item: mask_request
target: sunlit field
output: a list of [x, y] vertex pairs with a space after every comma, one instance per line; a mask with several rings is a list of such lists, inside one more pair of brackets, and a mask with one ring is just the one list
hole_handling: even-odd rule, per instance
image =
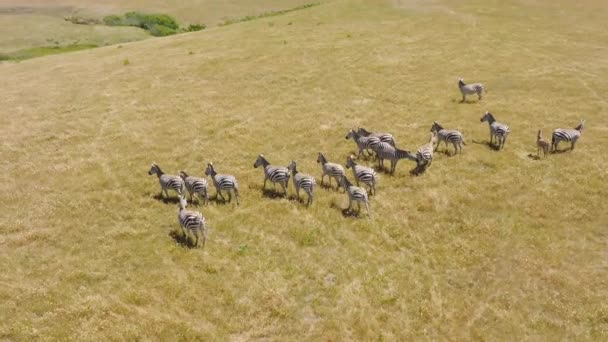
[[[606, 340], [608, 336], [608, 156], [604, 149], [608, 142], [608, 35], [605, 24], [608, 3], [599, 0], [567, 1], [352, 1], [333, 1], [288, 14], [173, 36], [1, 64], [0, 194], [0, 340], [104, 340], [108, 339], [211, 340]], [[393, 177], [381, 171], [376, 195], [370, 197], [372, 217], [345, 213], [349, 201], [343, 192], [318, 186], [310, 208], [296, 201], [292, 182], [287, 198], [275, 196], [270, 185], [263, 191], [263, 172], [252, 165], [261, 152], [273, 163], [286, 166], [295, 159], [301, 171], [322, 179], [316, 153], [323, 151], [330, 161], [345, 164], [348, 155], [357, 151], [355, 144], [344, 137], [351, 127], [393, 133], [398, 147], [413, 151], [427, 142], [433, 120], [463, 132], [467, 142], [462, 155], [448, 156], [441, 145], [430, 168], [418, 177], [410, 174], [416, 163], [402, 159]], [[219, 172], [237, 176], [242, 204], [216, 202], [213, 187], [210, 206], [190, 206], [204, 214], [210, 231], [205, 247], [192, 248], [180, 235], [175, 194], [167, 201], [159, 200], [159, 179], [146, 173], [154, 161], [172, 175], [181, 169], [200, 177], [211, 160]], [[555, 128], [573, 128], [583, 118], [587, 125], [575, 148], [536, 159], [536, 131], [542, 128], [547, 139]], [[503, 151], [490, 149], [488, 124], [479, 122], [486, 110], [512, 129]], [[484, 83], [488, 91], [480, 102], [473, 96], [462, 104], [457, 79]], [[377, 167], [373, 159], [359, 162]]]

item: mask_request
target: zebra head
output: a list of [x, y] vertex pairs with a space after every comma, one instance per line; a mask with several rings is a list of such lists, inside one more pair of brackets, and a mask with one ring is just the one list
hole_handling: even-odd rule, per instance
[[542, 129], [539, 129], [537, 135], [537, 140], [540, 140], [542, 137]]
[[180, 170], [179, 169], [178, 174], [181, 178], [185, 180], [185, 179], [190, 176], [185, 172], [186, 171]]
[[150, 170], [148, 172], [149, 175], [155, 174], [162, 175], [163, 173], [159, 166], [155, 163], [152, 163]]
[[429, 143], [433, 144], [434, 145], [437, 139], [436, 138], [437, 133], [435, 132], [431, 132], [430, 135]]
[[213, 163], [211, 162], [209, 162], [205, 171], [205, 175], [207, 176], [211, 176], [213, 177], [216, 173], [214, 169]]
[[493, 116], [493, 114], [488, 111], [487, 110], [480, 120], [480, 122], [488, 121], [490, 123], [494, 122], [495, 120]]
[[579, 124], [575, 129], [581, 132], [582, 133], [585, 127], [585, 120], [581, 120]]
[[265, 158], [263, 154], [260, 154], [256, 160], [253, 166], [255, 168], [259, 167], [260, 166], [265, 166], [269, 165], [269, 163]]
[[354, 167], [354, 166], [358, 164], [354, 161], [354, 157], [355, 156], [351, 155], [347, 157], [346, 166], [348, 168]]
[[443, 128], [438, 122], [434, 121], [433, 120], [433, 124], [430, 130], [430, 132], [437, 132], [443, 129]]
[[186, 208], [187, 204], [187, 200], [186, 200], [185, 196], [180, 196], [179, 199], [179, 211], [180, 211]]
[[463, 79], [461, 77], [458, 81], [459, 88], [460, 87], [467, 85], [465, 84]]
[[358, 136], [358, 134], [354, 131], [355, 130], [351, 128], [347, 134], [345, 138], [346, 139], [353, 138], [351, 139], [356, 140]]
[[341, 175], [343, 176], [340, 176], [340, 183], [345, 189], [349, 189], [348, 188], [353, 185], [352, 184], [347, 178], [345, 175]]
[[289, 171], [294, 173], [294, 174], [298, 172], [297, 169], [296, 161], [291, 161], [291, 162], [287, 167], [287, 168]]
[[317, 163], [319, 163], [323, 164], [327, 163], [327, 159], [325, 157], [322, 152], [319, 152], [318, 154]]

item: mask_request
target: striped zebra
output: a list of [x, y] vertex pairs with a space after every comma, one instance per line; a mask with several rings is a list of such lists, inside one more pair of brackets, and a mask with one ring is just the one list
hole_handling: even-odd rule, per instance
[[543, 130], [539, 129], [537, 135], [537, 155], [540, 159], [540, 155], [541, 149], [543, 152], [543, 157], [544, 155], [545, 157], [548, 152], [550, 145], [549, 141], [548, 141], [542, 137], [542, 131]]
[[433, 159], [433, 153], [435, 149], [435, 143], [437, 139], [435, 132], [431, 132], [429, 142], [422, 146], [417, 150], [416, 157], [418, 167], [430, 167]]
[[358, 212], [360, 212], [361, 206], [361, 202], [363, 202], [366, 208], [369, 217], [371, 217], [369, 206], [369, 202], [367, 192], [362, 188], [355, 186], [348, 180], [346, 176], [342, 176], [340, 179], [340, 182], [345, 189], [346, 194], [347, 193], [349, 201], [349, 206], [346, 210], [351, 212], [353, 202], [356, 202], [358, 206]]
[[178, 173], [184, 182], [186, 188], [190, 196], [190, 201], [193, 202], [193, 195], [198, 201], [201, 196], [204, 200], [204, 203], [209, 204], [208, 189], [208, 183], [207, 179], [189, 176], [185, 171], [181, 170]]
[[156, 174], [159, 179], [161, 189], [160, 198], [163, 199], [163, 191], [165, 195], [165, 199], [169, 197], [168, 192], [169, 189], [173, 190], [177, 193], [179, 197], [182, 197], [182, 192], [184, 183], [182, 179], [178, 176], [165, 174], [162, 170], [156, 163], [152, 163], [150, 170], [148, 172], [149, 175]]
[[267, 180], [269, 180], [273, 183], [276, 192], [276, 184], [279, 183], [282, 187], [284, 191], [284, 195], [287, 196], [287, 189], [288, 183], [290, 176], [289, 170], [285, 167], [281, 166], [275, 166], [270, 164], [265, 158], [263, 154], [260, 154], [256, 160], [254, 164], [254, 168], [258, 168], [261, 165], [264, 169], [264, 176], [265, 174], [263, 190], [266, 186]]
[[467, 94], [468, 95], [476, 94], [478, 95], [478, 99], [481, 100], [482, 98], [482, 92], [485, 92], [485, 88], [483, 84], [481, 83], [465, 84], [463, 80], [464, 79], [459, 79], [458, 84], [460, 90], [462, 95], [462, 101], [460, 102], [465, 102]]
[[405, 150], [401, 150], [396, 148], [389, 144], [384, 142], [380, 142], [376, 147], [375, 152], [377, 153], [379, 165], [379, 169], [384, 169], [384, 160], [386, 159], [390, 160], [391, 164], [389, 173], [394, 174], [397, 164], [400, 159], [407, 159], [415, 161], [417, 160], [415, 155], [409, 151]]
[[585, 120], [581, 120], [579, 124], [573, 129], [555, 129], [552, 134], [552, 143], [551, 141], [553, 151], [557, 151], [559, 142], [563, 141], [567, 141], [571, 142], [571, 151], [574, 150], [576, 143], [582, 134], [585, 127]]
[[232, 195], [231, 191], [233, 191], [235, 195], [237, 205], [239, 205], [239, 196], [238, 183], [235, 177], [231, 175], [218, 174], [215, 169], [211, 161], [207, 166], [205, 173], [206, 176], [210, 176], [212, 179], [217, 192], [216, 199], [218, 195], [224, 202], [225, 200], [222, 194], [222, 191], [227, 191], [229, 198], [228, 202], [231, 203]]
[[199, 238], [199, 231], [202, 236], [202, 244], [204, 247], [206, 242], [207, 236], [207, 229], [205, 219], [200, 212], [194, 211], [186, 210], [187, 202], [185, 197], [180, 197], [180, 204], [178, 212], [178, 220], [183, 233], [186, 238], [190, 237], [189, 236], [189, 232], [192, 232], [196, 238], [195, 244], [193, 245], [198, 246]]
[[357, 186], [360, 186], [360, 182], [365, 184], [369, 187], [369, 191], [370, 195], [375, 194], [376, 192], [376, 184], [378, 177], [376, 171], [372, 168], [361, 165], [355, 162], [353, 154], [347, 158], [346, 165], [347, 168], [352, 168], [353, 173]]
[[393, 146], [397, 146], [396, 145], [393, 135], [389, 133], [375, 133], [367, 131], [365, 128], [359, 127], [357, 131], [357, 132], [360, 136], [367, 137], [376, 137], [380, 139], [380, 141], [388, 143]]
[[316, 182], [315, 178], [313, 176], [301, 173], [297, 169], [296, 161], [292, 161], [287, 168], [292, 172], [294, 186], [296, 190], [296, 196], [298, 201], [300, 201], [299, 193], [300, 189], [304, 190], [308, 196], [307, 204], [312, 204], [313, 200], [313, 195]]
[[336, 190], [338, 190], [340, 186], [340, 178], [345, 175], [345, 170], [340, 164], [328, 162], [326, 158], [320, 151], [318, 154], [317, 163], [320, 163], [322, 166], [322, 172], [323, 170], [321, 185], [323, 185], [325, 175], [329, 175], [329, 185], [331, 188], [331, 177], [335, 177], [337, 184]]
[[352, 138], [357, 145], [358, 149], [358, 158], [362, 155], [364, 150], [367, 150], [369, 154], [370, 156], [373, 154], [368, 151], [370, 150], [374, 151], [375, 147], [382, 141], [378, 137], [368, 136], [370, 137], [365, 137], [357, 133], [354, 129], [350, 129], [348, 133], [345, 138], [346, 139]]
[[496, 121], [492, 113], [486, 112], [480, 120], [482, 122], [487, 121], [489, 125], [490, 131], [490, 144], [493, 145], [494, 143], [494, 137], [496, 138], [498, 145], [498, 149], [504, 148], [505, 143], [510, 131], [509, 127], [505, 124]]
[[466, 143], [462, 134], [462, 133], [456, 130], [452, 130], [444, 129], [438, 122], [434, 121], [430, 131], [437, 133], [437, 144], [435, 148], [435, 152], [437, 150], [441, 142], [445, 142], [446, 150], [446, 154], [448, 151], [448, 143], [451, 143], [454, 147], [456, 155], [460, 149], [461, 154], [462, 152], [462, 145], [466, 145]]

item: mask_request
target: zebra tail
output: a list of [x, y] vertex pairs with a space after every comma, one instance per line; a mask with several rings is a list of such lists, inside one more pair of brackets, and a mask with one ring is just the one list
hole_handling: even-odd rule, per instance
[[465, 145], [466, 147], [467, 144], [465, 140], [464, 136], [462, 136], [461, 140], [464, 146]]

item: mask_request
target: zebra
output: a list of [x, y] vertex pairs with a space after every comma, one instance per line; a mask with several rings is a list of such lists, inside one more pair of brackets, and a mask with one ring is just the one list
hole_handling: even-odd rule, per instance
[[349, 203], [349, 207], [345, 210], [351, 211], [353, 202], [357, 202], [358, 208], [358, 212], [360, 212], [361, 202], [363, 202], [366, 208], [369, 217], [371, 217], [369, 206], [369, 202], [367, 192], [362, 188], [355, 186], [348, 180], [346, 176], [342, 176], [340, 179], [340, 182], [345, 189], [345, 191], [348, 195]]
[[376, 192], [376, 183], [378, 177], [376, 171], [372, 168], [357, 164], [354, 159], [354, 155], [351, 155], [347, 158], [346, 165], [347, 168], [352, 168], [354, 178], [358, 187], [361, 182], [365, 184], [369, 187], [369, 191], [370, 195], [375, 194]]
[[582, 134], [585, 127], [585, 120], [581, 120], [579, 124], [573, 129], [555, 129], [552, 134], [552, 143], [551, 141], [553, 151], [557, 151], [558, 145], [560, 141], [571, 141], [571, 151], [573, 151], [576, 143]]
[[537, 155], [540, 159], [540, 153], [541, 149], [543, 152], [543, 156], [547, 156], [546, 155], [549, 149], [550, 144], [547, 140], [542, 137], [542, 131], [543, 130], [539, 129], [537, 135]]
[[406, 150], [401, 150], [394, 147], [389, 144], [384, 142], [380, 142], [376, 147], [375, 152], [377, 153], [379, 165], [379, 169], [384, 169], [384, 159], [388, 159], [391, 161], [391, 165], [389, 173], [394, 174], [397, 164], [400, 159], [407, 159], [415, 161], [417, 160], [416, 155]]
[[462, 152], [462, 145], [466, 145], [466, 143], [462, 134], [462, 133], [456, 130], [452, 130], [444, 129], [438, 122], [434, 121], [430, 131], [437, 133], [437, 139], [438, 141], [434, 151], [436, 151], [442, 141], [445, 142], [446, 149], [446, 153], [448, 153], [448, 142], [452, 144], [455, 150], [456, 155], [460, 149], [461, 154]]
[[367, 137], [371, 136], [372, 137], [376, 137], [380, 139], [380, 141], [388, 143], [394, 147], [395, 146], [396, 146], [394, 138], [392, 134], [388, 133], [373, 133], [366, 130], [365, 128], [359, 127], [357, 131], [357, 132], [360, 136]]
[[205, 174], [207, 176], [211, 176], [217, 193], [216, 199], [218, 195], [224, 202], [225, 200], [221, 192], [224, 191], [228, 192], [229, 199], [228, 201], [230, 204], [232, 197], [231, 189], [234, 193], [236, 198], [237, 205], [239, 205], [239, 196], [238, 183], [235, 177], [231, 175], [219, 174], [216, 171], [212, 162], [209, 162], [206, 169]]
[[358, 153], [358, 158], [362, 155], [364, 150], [368, 150], [369, 156], [373, 155], [369, 152], [370, 148], [373, 152], [374, 148], [382, 141], [377, 137], [371, 136], [367, 137], [363, 136], [358, 133], [353, 129], [350, 129], [348, 133], [345, 138], [346, 139], [352, 138], [357, 145], [359, 150]]
[[159, 179], [161, 189], [160, 198], [163, 199], [163, 191], [165, 195], [165, 199], [169, 197], [168, 192], [169, 189], [174, 190], [181, 198], [184, 184], [183, 180], [178, 176], [165, 174], [162, 170], [156, 163], [152, 163], [150, 170], [148, 172], [149, 175], [156, 174]]
[[340, 177], [344, 176], [345, 172], [344, 168], [340, 165], [336, 163], [332, 163], [328, 162], [326, 158], [320, 151], [318, 154], [317, 163], [320, 163], [322, 166], [322, 172], [323, 170], [321, 185], [323, 185], [325, 175], [329, 175], [329, 185], [331, 188], [331, 177], [335, 178], [338, 184], [337, 185], [336, 190], [338, 190], [340, 186]]
[[265, 175], [263, 188], [265, 189], [266, 187], [267, 180], [270, 180], [274, 185], [276, 192], [276, 183], [280, 183], [284, 191], [284, 195], [287, 196], [287, 189], [288, 183], [290, 176], [289, 171], [286, 167], [280, 166], [275, 166], [270, 164], [265, 158], [263, 154], [260, 154], [256, 160], [253, 166], [256, 168], [263, 165]]
[[489, 125], [490, 131], [490, 143], [492, 146], [494, 142], [493, 139], [495, 136], [497, 141], [499, 150], [503, 148], [510, 131], [509, 127], [505, 124], [496, 121], [492, 113], [486, 111], [485, 115], [479, 120], [482, 122], [487, 121]]
[[437, 140], [435, 132], [431, 132], [429, 142], [422, 146], [417, 150], [416, 157], [418, 167], [430, 167], [433, 159], [433, 153], [435, 149], [434, 143]]
[[207, 230], [205, 218], [203, 216], [200, 212], [194, 211], [186, 210], [187, 202], [185, 197], [180, 197], [180, 203], [178, 211], [178, 221], [185, 237], [188, 238], [189, 234], [188, 232], [192, 232], [196, 238], [195, 244], [193, 245], [198, 246], [199, 238], [199, 231], [202, 236], [202, 243], [204, 248], [206, 242], [207, 236]]
[[464, 79], [459, 79], [458, 84], [460, 90], [462, 94], [462, 101], [460, 102], [465, 102], [467, 94], [468, 95], [476, 94], [478, 95], [478, 99], [481, 100], [482, 98], [482, 92], [486, 92], [484, 85], [481, 83], [465, 84], [463, 80]]
[[190, 201], [193, 202], [193, 193], [195, 198], [199, 195], [204, 199], [204, 203], [209, 204], [208, 189], [208, 183], [207, 179], [189, 176], [185, 171], [181, 170], [178, 172], [184, 183], [184, 184], [190, 196]]
[[299, 193], [300, 189], [304, 190], [308, 196], [307, 204], [312, 204], [313, 200], [313, 194], [316, 181], [314, 177], [306, 174], [300, 173], [297, 169], [296, 161], [292, 161], [287, 168], [292, 172], [293, 176], [293, 180], [294, 186], [296, 190], [296, 196], [298, 201], [300, 201]]

